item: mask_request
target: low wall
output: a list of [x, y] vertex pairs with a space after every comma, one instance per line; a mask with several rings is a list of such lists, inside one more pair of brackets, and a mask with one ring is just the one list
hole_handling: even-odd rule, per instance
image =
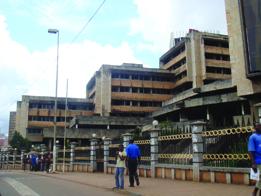
[[[253, 185], [255, 182], [249, 179], [249, 168], [222, 168], [204, 167], [200, 167], [200, 182], [220, 183], [229, 184], [236, 184]], [[193, 181], [193, 169], [191, 165], [175, 165], [161, 164], [157, 164], [155, 168], [156, 178], [169, 179], [174, 180]], [[144, 177], [151, 177], [151, 171], [150, 166], [144, 166], [140, 165], [138, 169], [139, 176]], [[111, 174], [115, 174], [115, 165], [111, 164], [108, 164], [107, 171], [106, 173]], [[126, 173], [127, 176], [127, 170]]]
[[[64, 167], [64, 171], [67, 172], [93, 172], [92, 168], [91, 167], [90, 163], [74, 163], [73, 165], [66, 163]], [[63, 164], [61, 163], [57, 163], [56, 166], [56, 171], [61, 171], [59, 172], [63, 171]]]

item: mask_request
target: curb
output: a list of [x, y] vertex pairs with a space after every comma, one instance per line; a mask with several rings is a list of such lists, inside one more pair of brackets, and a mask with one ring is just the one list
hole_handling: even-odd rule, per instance
[[[142, 196], [142, 194], [129, 191], [125, 190], [119, 190], [112, 188], [110, 188], [99, 186], [92, 184], [76, 180], [74, 180], [66, 178], [61, 178], [57, 175], [61, 174], [57, 172], [53, 173], [49, 173], [51, 174], [55, 174], [55, 176], [51, 175], [47, 175], [39, 173], [27, 172], [26, 173], [33, 175], [43, 176], [51, 178], [53, 178], [65, 181], [70, 182], [76, 183], [89, 186], [110, 191], [122, 194], [122, 195], [137, 196]], [[23, 172], [18, 172], [21, 173]]]

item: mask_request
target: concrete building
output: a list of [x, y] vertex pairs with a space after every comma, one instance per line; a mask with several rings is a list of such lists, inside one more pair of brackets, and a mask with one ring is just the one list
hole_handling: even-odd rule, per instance
[[152, 68], [145, 68], [140, 64], [127, 64], [125, 63], [120, 66], [112, 65], [102, 65], [101, 67], [89, 81], [86, 88], [87, 92], [87, 98], [93, 100], [95, 106], [94, 113], [98, 115], [105, 116], [138, 116], [143, 117], [160, 108], [163, 102], [173, 97], [172, 90], [175, 86], [174, 79], [174, 74], [168, 70]]
[[8, 137], [8, 141], [9, 143], [12, 138], [15, 131], [16, 119], [16, 112], [10, 112], [9, 121], [9, 130]]
[[232, 73], [232, 82], [236, 87], [238, 96], [246, 97], [249, 101], [251, 109], [251, 113], [254, 114], [255, 120], [261, 122], [261, 46], [261, 32], [260, 27], [261, 23], [260, 14], [260, 1], [256, 0], [241, 0], [237, 1], [233, 0], [225, 0], [226, 9], [227, 23], [229, 36], [231, 61]]
[[[40, 143], [44, 142], [43, 129], [48, 128], [53, 129], [54, 123], [54, 107], [55, 99], [54, 97], [34, 96], [22, 96], [22, 100], [17, 102], [16, 123], [15, 130], [19, 132], [24, 137], [28, 139], [33, 142]], [[76, 116], [89, 116], [93, 115], [93, 103], [86, 99], [68, 98], [68, 103], [67, 118], [68, 126], [71, 119]], [[58, 98], [57, 103], [57, 125], [58, 129], [63, 129], [65, 125], [65, 98]]]
[[160, 65], [160, 68], [168, 70], [176, 76], [173, 79], [174, 85], [172, 91], [175, 95], [189, 89], [195, 89], [200, 88], [203, 84], [208, 84], [214, 81], [231, 79], [231, 72], [229, 50], [228, 36], [224, 35], [210, 33], [200, 32], [196, 30], [190, 29], [186, 36], [186, 37], [177, 38], [175, 41], [174, 46], [161, 56], [159, 61]]
[[[153, 112], [152, 116], [161, 121], [169, 121], [178, 123], [182, 122], [185, 124], [195, 120], [203, 120], [208, 122], [209, 126], [216, 127], [220, 127], [237, 123], [242, 124], [242, 118], [238, 117], [244, 112], [249, 114], [247, 101], [243, 98], [239, 98], [236, 93], [236, 88], [231, 81], [231, 71], [228, 36], [224, 35], [202, 32], [191, 29], [185, 37], [174, 39], [175, 43], [160, 59], [160, 68], [166, 69], [174, 73], [174, 87], [171, 92], [175, 95], [170, 99], [163, 102], [163, 106], [157, 111]], [[223, 111], [224, 107], [230, 108], [229, 113], [228, 111], [225, 115]], [[252, 121], [251, 117], [249, 115], [245, 118], [247, 122]], [[242, 112], [242, 107], [244, 108]]]

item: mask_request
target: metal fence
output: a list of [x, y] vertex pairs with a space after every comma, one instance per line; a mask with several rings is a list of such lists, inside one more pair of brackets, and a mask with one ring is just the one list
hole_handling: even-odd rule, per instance
[[191, 130], [190, 126], [178, 127], [179, 126], [175, 127], [171, 127], [162, 128], [159, 134], [159, 157], [158, 161], [159, 163], [168, 164], [174, 164], [191, 165], [192, 163], [192, 147], [191, 136], [192, 138]]
[[216, 130], [205, 131], [203, 132], [204, 150], [203, 158], [205, 166], [220, 167], [250, 167], [251, 165], [250, 158], [248, 154], [247, 145], [249, 137], [253, 131], [253, 127], [240, 127], [238, 128], [232, 128]]
[[75, 152], [74, 150], [75, 155], [74, 160], [75, 163], [90, 163], [90, 151], [91, 147], [90, 146], [86, 146], [84, 147], [75, 147]]

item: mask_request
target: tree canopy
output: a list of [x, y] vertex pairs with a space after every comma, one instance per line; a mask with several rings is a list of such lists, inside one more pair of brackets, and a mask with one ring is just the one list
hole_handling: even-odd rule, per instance
[[13, 136], [10, 142], [10, 144], [12, 147], [13, 148], [17, 148], [18, 152], [19, 151], [23, 150], [30, 151], [31, 143], [28, 139], [24, 138], [19, 132], [15, 131]]

